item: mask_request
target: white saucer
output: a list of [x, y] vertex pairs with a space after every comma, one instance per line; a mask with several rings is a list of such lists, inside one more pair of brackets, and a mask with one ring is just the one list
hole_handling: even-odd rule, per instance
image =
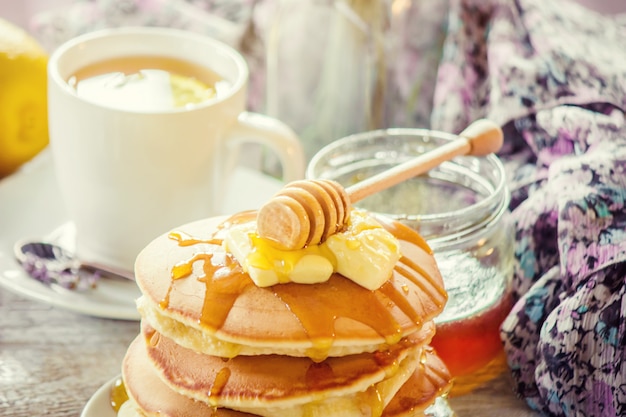
[[99, 388], [88, 401], [85, 405], [81, 413], [80, 417], [116, 417], [117, 414], [112, 407], [110, 401], [110, 393], [115, 381], [121, 377], [117, 376], [106, 383]]
[[[17, 173], [0, 181], [0, 286], [22, 296], [81, 314], [105, 318], [132, 320], [140, 319], [135, 306], [135, 300], [139, 295], [139, 291], [134, 282], [117, 280], [99, 280], [97, 289], [86, 292], [74, 292], [45, 285], [28, 276], [15, 259], [12, 246], [19, 240], [26, 238], [40, 239], [46, 237], [50, 237], [57, 241], [63, 241], [64, 246], [73, 245], [67, 232], [69, 221], [55, 178], [52, 159], [49, 150], [45, 150]], [[237, 192], [225, 196], [224, 213], [228, 213], [257, 208], [282, 187], [281, 182], [244, 167], [237, 169], [233, 178], [230, 189]]]
[[135, 300], [139, 297], [140, 293], [135, 283], [131, 281], [126, 281], [106, 279], [99, 280], [96, 289], [83, 292], [79, 292], [48, 286], [30, 277], [17, 265], [15, 269], [4, 269], [0, 275], [0, 285], [20, 295], [58, 307], [78, 313], [97, 317], [128, 320], [139, 320], [140, 317], [135, 305]]
[[[128, 320], [139, 320], [140, 316], [136, 308], [135, 301], [140, 295], [140, 291], [134, 281], [122, 279], [98, 279], [96, 288], [85, 291], [74, 291], [65, 289], [58, 286], [48, 286], [32, 278], [21, 268], [10, 270], [4, 270], [0, 275], [0, 284], [21, 295], [78, 313], [97, 317]], [[36, 239], [58, 244], [71, 252], [74, 248], [73, 239], [75, 235], [75, 228], [71, 222], [67, 222], [42, 238]]]

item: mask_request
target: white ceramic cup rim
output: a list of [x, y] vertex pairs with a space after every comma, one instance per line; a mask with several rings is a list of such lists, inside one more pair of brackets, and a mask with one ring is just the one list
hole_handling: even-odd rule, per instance
[[[66, 42], [53, 51], [48, 60], [48, 71], [51, 78], [66, 93], [85, 101], [95, 106], [112, 111], [120, 111], [126, 113], [149, 114], [163, 114], [187, 112], [202, 109], [230, 99], [234, 95], [246, 85], [249, 75], [249, 70], [246, 62], [242, 55], [234, 49], [226, 44], [208, 36], [174, 28], [154, 27], [119, 27], [99, 30], [80, 35]], [[177, 108], [163, 109], [158, 111], [122, 110], [93, 101], [80, 98], [60, 72], [59, 67], [69, 52], [78, 48], [85, 48], [85, 44], [105, 38], [128, 38], [132, 36], [162, 38], [177, 38], [190, 40], [197, 43], [203, 43], [210, 47], [232, 61], [237, 69], [237, 75], [227, 92], [221, 93], [215, 97], [197, 104], [190, 108]], [[83, 67], [79, 64], [76, 69]]]

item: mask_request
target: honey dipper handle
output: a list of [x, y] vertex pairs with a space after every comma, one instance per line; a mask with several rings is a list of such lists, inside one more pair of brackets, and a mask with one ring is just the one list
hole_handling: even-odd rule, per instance
[[393, 186], [410, 178], [424, 173], [446, 161], [460, 155], [484, 156], [496, 152], [501, 148], [503, 141], [503, 134], [501, 128], [492, 121], [485, 119], [478, 119], [459, 134], [459, 138], [439, 147], [362, 181], [347, 188], [346, 191], [352, 203], [359, 201], [368, 196]]

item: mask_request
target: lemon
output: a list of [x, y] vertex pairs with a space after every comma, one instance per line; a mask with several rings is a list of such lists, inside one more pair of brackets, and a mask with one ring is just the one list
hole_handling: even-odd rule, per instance
[[194, 78], [182, 76], [177, 74], [171, 73], [170, 76], [170, 83], [175, 107], [184, 107], [191, 104], [197, 104], [210, 99], [215, 96], [215, 90], [202, 82]]
[[48, 58], [46, 51], [25, 30], [0, 18], [0, 177], [10, 174], [41, 151], [48, 144], [47, 103], [47, 80], [46, 69]]

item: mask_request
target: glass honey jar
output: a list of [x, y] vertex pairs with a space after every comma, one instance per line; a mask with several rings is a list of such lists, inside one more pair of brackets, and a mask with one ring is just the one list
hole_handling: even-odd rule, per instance
[[[513, 270], [513, 244], [514, 234], [510, 223], [508, 206], [510, 195], [507, 187], [504, 168], [497, 156], [492, 154], [485, 157], [464, 156], [445, 162], [428, 172], [370, 196], [354, 204], [354, 206], [398, 220], [419, 232], [430, 244], [441, 272], [449, 298], [443, 313], [435, 319], [437, 332], [432, 344], [456, 378], [470, 375], [502, 355], [499, 327], [512, 306], [511, 281]], [[397, 128], [364, 132], [345, 137], [322, 148], [310, 161], [306, 174], [307, 178], [326, 178], [335, 180], [347, 187], [455, 139], [456, 135], [431, 130], [408, 128]]]

